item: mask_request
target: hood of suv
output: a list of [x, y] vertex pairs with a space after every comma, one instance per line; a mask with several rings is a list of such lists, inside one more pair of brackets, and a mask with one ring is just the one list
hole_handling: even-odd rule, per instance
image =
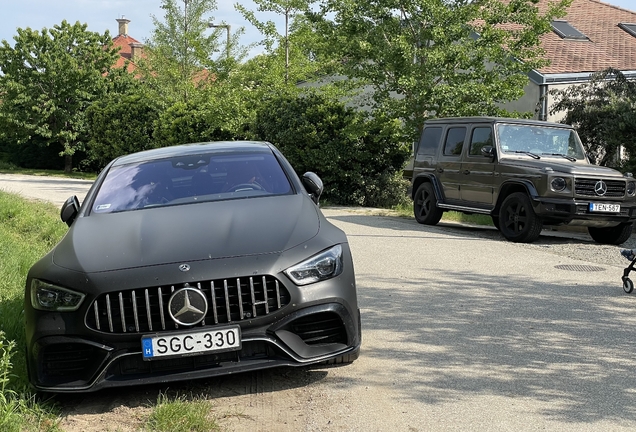
[[536, 169], [545, 171], [546, 168], [550, 168], [555, 172], [559, 172], [576, 176], [587, 176], [622, 179], [625, 176], [620, 172], [612, 168], [594, 165], [580, 162], [574, 163], [564, 159], [560, 160], [559, 159], [542, 157], [542, 159], [519, 160], [517, 159], [502, 159], [499, 165], [514, 167]]

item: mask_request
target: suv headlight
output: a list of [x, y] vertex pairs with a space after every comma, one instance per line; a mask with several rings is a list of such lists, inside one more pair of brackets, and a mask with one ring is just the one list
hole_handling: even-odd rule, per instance
[[40, 310], [65, 312], [66, 311], [74, 311], [78, 309], [86, 295], [45, 282], [34, 278], [31, 283], [30, 295], [33, 308]]
[[342, 273], [343, 268], [342, 245], [337, 245], [283, 271], [296, 285], [305, 285], [332, 278], [337, 276]]
[[628, 195], [630, 196], [634, 196], [636, 193], [636, 182], [632, 181], [629, 181], [627, 184], [626, 190]]
[[554, 177], [551, 181], [551, 187], [553, 191], [558, 192], [564, 191], [567, 185], [566, 180], [562, 177]]

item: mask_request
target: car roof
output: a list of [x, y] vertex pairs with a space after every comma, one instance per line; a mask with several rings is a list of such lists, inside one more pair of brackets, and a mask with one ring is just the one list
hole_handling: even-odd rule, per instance
[[253, 153], [272, 153], [272, 146], [269, 142], [253, 141], [219, 141], [215, 142], [206, 142], [185, 144], [176, 146], [171, 146], [158, 148], [135, 153], [119, 157], [114, 161], [113, 166], [116, 166], [162, 159], [174, 157], [208, 153], [242, 152]]
[[531, 125], [535, 126], [554, 127], [573, 129], [571, 125], [530, 119], [511, 118], [482, 116], [473, 116], [471, 117], [459, 117], [437, 118], [428, 120], [424, 123], [427, 125], [438, 124], [471, 123], [486, 123], [490, 124], [499, 123], [507, 123]]

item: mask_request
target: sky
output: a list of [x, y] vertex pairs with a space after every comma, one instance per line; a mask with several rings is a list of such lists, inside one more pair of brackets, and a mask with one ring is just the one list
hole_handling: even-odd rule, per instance
[[[102, 33], [108, 29], [113, 37], [118, 34], [118, 25], [116, 19], [123, 16], [130, 21], [128, 34], [143, 43], [150, 36], [153, 26], [151, 14], [162, 20], [164, 11], [160, 8], [161, 0], [0, 0], [0, 11], [2, 18], [0, 29], [0, 40], [6, 40], [13, 46], [13, 36], [17, 34], [16, 29], [29, 27], [35, 29], [49, 28], [65, 19], [72, 24], [77, 21], [88, 24], [88, 30]], [[234, 9], [234, 5], [237, 1], [250, 10], [257, 10], [252, 0], [217, 0], [217, 9], [212, 16], [215, 23], [223, 22], [230, 24], [232, 33], [240, 27], [245, 27], [245, 33], [241, 39], [241, 45], [248, 45], [262, 40], [261, 34]], [[281, 17], [270, 13], [259, 13], [258, 17], [261, 21], [272, 20], [277, 23], [280, 33], [284, 32], [284, 22]], [[603, 0], [607, 3], [630, 10], [636, 11], [636, 0]], [[262, 49], [252, 49], [251, 55], [258, 54]]]

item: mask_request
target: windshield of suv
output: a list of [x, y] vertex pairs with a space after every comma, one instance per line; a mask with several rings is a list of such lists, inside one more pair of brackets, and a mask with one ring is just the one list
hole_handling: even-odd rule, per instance
[[500, 148], [503, 153], [525, 153], [531, 156], [534, 155], [542, 157], [547, 156], [562, 157], [572, 161], [577, 160], [585, 160], [585, 154], [577, 134], [573, 130], [569, 129], [554, 127], [548, 127], [532, 125], [498, 124], [497, 131]]
[[111, 167], [97, 194], [91, 210], [96, 213], [109, 213], [126, 211], [150, 207], [157, 207], [198, 202], [288, 194], [292, 192], [290, 183], [278, 161], [271, 153], [232, 153], [177, 156], [172, 158]]

